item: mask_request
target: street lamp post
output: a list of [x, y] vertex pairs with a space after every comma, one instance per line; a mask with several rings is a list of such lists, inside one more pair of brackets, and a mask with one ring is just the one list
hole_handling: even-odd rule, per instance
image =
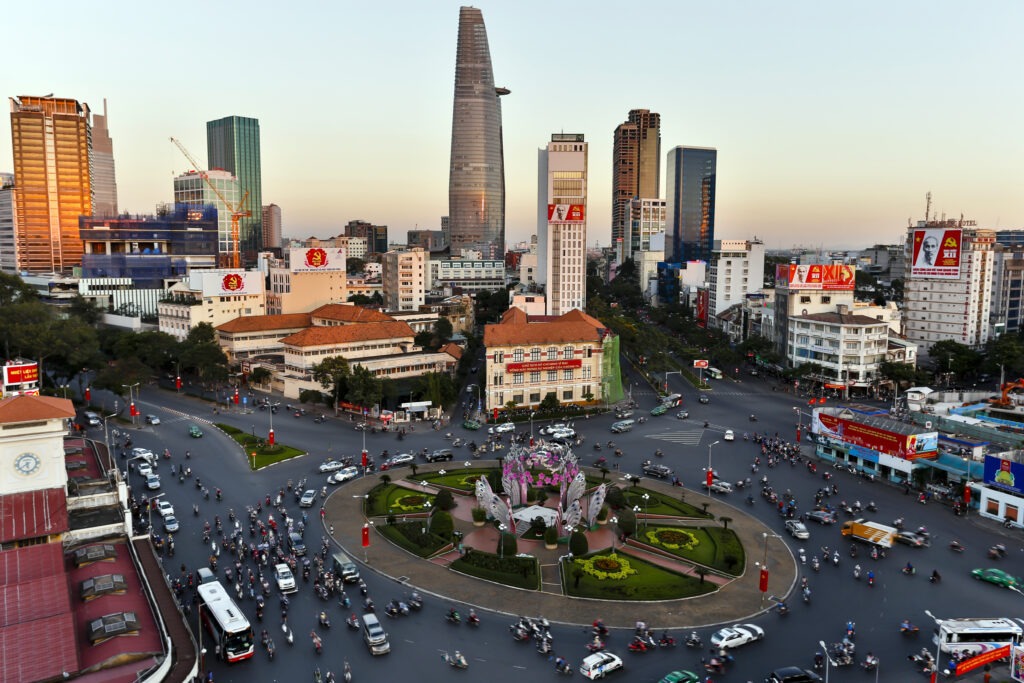
[[499, 523], [498, 527], [499, 531], [499, 559], [503, 561], [504, 537], [505, 531], [508, 527], [503, 523]]
[[478, 385], [473, 383], [466, 386], [467, 392], [471, 389], [475, 390], [474, 391], [475, 401], [470, 414], [473, 417], [475, 417], [479, 411], [478, 409], [480, 404], [480, 389]]
[[122, 388], [127, 388], [129, 392], [129, 398], [130, 420], [132, 425], [135, 426], [135, 416], [132, 409], [134, 406], [133, 390], [140, 387], [140, 383], [135, 383], [130, 385], [126, 384], [121, 384]]
[[[941, 652], [941, 638], [939, 634], [936, 634], [936, 649], [934, 666], [932, 674], [930, 679], [930, 683], [936, 683], [940, 668], [939, 664], [940, 664], [939, 660]], [[925, 614], [934, 620], [937, 626], [940, 626], [942, 621], [934, 616], [929, 610], [924, 610]]]
[[529, 416], [530, 420], [530, 444], [532, 445], [534, 441], [534, 426], [533, 422], [535, 413], [535, 411], [531, 411]]
[[712, 451], [712, 447], [719, 444], [721, 441], [716, 441], [708, 445], [708, 465], [706, 475], [706, 484], [710, 494], [710, 488], [713, 480], [712, 459], [711, 461]]
[[822, 649], [826, 662], [826, 670], [825, 683], [828, 683], [830, 670], [831, 666], [834, 666], [835, 664], [832, 660], [824, 641], [819, 641], [819, 645]]
[[644, 502], [644, 529], [647, 525], [647, 519], [648, 513], [647, 513], [649, 497], [650, 497], [648, 493], [644, 493], [641, 497]]
[[161, 493], [157, 495], [150, 498], [148, 502], [147, 517], [148, 515], [149, 533], [151, 537], [153, 533], [152, 528], [152, 510], [155, 505], [155, 501], [160, 498], [166, 495], [165, 493]]
[[[612, 551], [614, 555], [615, 549], [615, 543], [617, 534], [617, 530], [613, 532], [612, 545]], [[618, 520], [617, 516], [612, 516], [609, 521], [613, 525], [617, 525], [619, 520]]]

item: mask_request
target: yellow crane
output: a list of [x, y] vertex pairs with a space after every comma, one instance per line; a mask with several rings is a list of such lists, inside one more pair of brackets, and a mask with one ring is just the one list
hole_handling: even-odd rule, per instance
[[242, 209], [248, 198], [248, 190], [246, 190], [241, 200], [236, 204], [230, 203], [210, 179], [208, 175], [197, 162], [181, 142], [173, 137], [169, 139], [177, 146], [206, 184], [216, 195], [231, 214], [231, 260], [230, 267], [240, 268], [239, 233], [239, 222], [241, 217], [251, 217], [251, 211]]

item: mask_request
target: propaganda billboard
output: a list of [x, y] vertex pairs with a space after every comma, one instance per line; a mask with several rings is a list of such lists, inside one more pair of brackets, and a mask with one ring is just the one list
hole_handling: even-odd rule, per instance
[[814, 434], [823, 435], [849, 445], [905, 459], [935, 455], [938, 443], [938, 433], [934, 431], [908, 435], [893, 432], [871, 425], [856, 422], [827, 413], [823, 410], [815, 410], [813, 418], [812, 429]]
[[961, 228], [930, 228], [913, 230], [913, 236], [910, 273], [912, 277], [944, 279], [957, 279], [960, 275], [962, 232]]
[[1024, 494], [1024, 464], [990, 455], [985, 455], [983, 479], [985, 483], [993, 487], [1018, 494]]
[[5, 385], [20, 384], [35, 382], [39, 379], [37, 362], [27, 364], [11, 364], [3, 366], [3, 380]]
[[526, 372], [574, 369], [582, 367], [582, 360], [578, 359], [571, 359], [567, 360], [556, 360], [510, 363], [506, 367], [506, 372]]
[[324, 248], [320, 247], [311, 247], [309, 248], [290, 248], [289, 253], [289, 262], [290, 272], [295, 273], [322, 272], [344, 272], [347, 266], [345, 249], [341, 247]]
[[805, 265], [789, 264], [776, 265], [776, 286], [783, 286], [794, 289], [837, 291], [853, 291], [855, 286], [855, 266], [836, 264], [809, 264]]
[[699, 326], [703, 327], [707, 326], [709, 303], [709, 290], [705, 288], [698, 289], [696, 299], [696, 321]]
[[554, 224], [567, 223], [581, 223], [585, 221], [585, 206], [581, 204], [548, 204], [548, 223]]
[[264, 290], [264, 278], [261, 272], [239, 271], [230, 271], [212, 271], [202, 273], [202, 297], [208, 297], [238, 295], [247, 295], [262, 294]]

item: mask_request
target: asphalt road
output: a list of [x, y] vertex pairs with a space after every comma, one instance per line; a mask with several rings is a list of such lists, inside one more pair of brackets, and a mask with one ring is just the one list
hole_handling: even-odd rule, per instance
[[[975, 517], [959, 518], [938, 504], [921, 505], [900, 490], [844, 473], [834, 475], [841, 492], [832, 499], [876, 501], [880, 512], [869, 517], [884, 523], [903, 516], [909, 529], [926, 524], [934, 541], [929, 549], [895, 548], [886, 559], [874, 562], [862, 551], [857, 561], [879, 577], [874, 588], [852, 578], [853, 563], [836, 527], [810, 525], [811, 539], [797, 542], [784, 534], [782, 521], [755, 491], [756, 504], [747, 506], [744, 493], [729, 494], [739, 511], [761, 517], [795, 549], [801, 545], [814, 552], [822, 545], [841, 549], [840, 566], [826, 565], [817, 573], [805, 568], [813, 592], [810, 606], [792, 599], [790, 615], [763, 614], [750, 620], [766, 629], [765, 640], [734, 651], [736, 662], [724, 676], [714, 676], [714, 681], [761, 681], [772, 668], [785, 665], [810, 666], [819, 641], [840, 641], [847, 619], [857, 622], [858, 662], [868, 650], [880, 657], [879, 681], [918, 680], [905, 655], [930, 644], [928, 609], [940, 617], [1017, 615], [1024, 604], [1024, 596], [970, 579], [971, 568], [991, 566], [984, 550], [998, 541], [1008, 544], [1011, 555], [998, 565], [1016, 574], [1021, 572], [1021, 537]], [[338, 673], [345, 658], [352, 664], [353, 680], [447, 680], [451, 675], [498, 682], [557, 677], [550, 662], [529, 644], [514, 642], [508, 631], [510, 615], [481, 611], [482, 627], [450, 626], [442, 618], [452, 601], [429, 598], [423, 611], [397, 620], [381, 617], [392, 641], [392, 654], [373, 659], [357, 634], [344, 626], [345, 609], [319, 601], [308, 584], [302, 584], [290, 607], [288, 620], [296, 635], [292, 647], [283, 641], [275, 589], [262, 624], [255, 619], [255, 603], [247, 599], [240, 603], [257, 630], [257, 657], [234, 667], [211, 662], [216, 681], [309, 681], [315, 666]], [[210, 549], [201, 542], [202, 522], [219, 514], [226, 524], [229, 507], [239, 513], [292, 480], [308, 477], [318, 490], [325, 480], [315, 469], [326, 456], [358, 455], [364, 437], [345, 419], [315, 424], [310, 416], [296, 419], [282, 411], [272, 417], [278, 441], [310, 451], [310, 455], [250, 474], [239, 447], [205, 421], [220, 421], [263, 434], [269, 427], [269, 413], [213, 415], [210, 404], [147, 386], [140, 399], [141, 412], [160, 415], [161, 425], [130, 430], [135, 444], [160, 453], [169, 448], [176, 466], [184, 462], [185, 449], [193, 451], [187, 464], [211, 491], [211, 501], [203, 500], [194, 483], [179, 484], [161, 458], [162, 490], [174, 505], [183, 528], [176, 535], [176, 555], [164, 562], [173, 577], [184, 563], [189, 570], [206, 565]], [[777, 491], [791, 489], [803, 509], [809, 508], [826, 466], [813, 476], [805, 467], [785, 465], [751, 474], [750, 467], [759, 449], [742, 439], [743, 431], [776, 432], [793, 441], [796, 418], [793, 408], [807, 405], [755, 378], [715, 382], [710, 404], [698, 404], [696, 391], [673, 376], [670, 389], [683, 393], [689, 420], [676, 420], [674, 409], [618, 436], [609, 434], [612, 415], [575, 422], [586, 441], [579, 450], [588, 465], [600, 454], [616, 462], [621, 473], [639, 473], [641, 462], [659, 448], [687, 487], [699, 487], [711, 447], [712, 467], [729, 481], [766, 474]], [[682, 647], [645, 654], [627, 653], [628, 633], [613, 633], [608, 648], [626, 659], [626, 670], [611, 676], [624, 681], [655, 681], [672, 669], [701, 670], [699, 651]], [[422, 426], [401, 443], [393, 434], [365, 434], [367, 450], [375, 454], [446, 446], [443, 433]], [[577, 665], [584, 654], [589, 629], [561, 624], [554, 628], [555, 650]], [[402, 587], [364, 568], [371, 596], [380, 605], [405, 593]], [[656, 404], [655, 392], [639, 383], [631, 392], [640, 416]], [[469, 671], [450, 671], [440, 653], [459, 649], [470, 659]], [[277, 657], [270, 663], [259, 644], [259, 629], [267, 626], [277, 645]], [[625, 452], [622, 458], [592, 451], [593, 441], [611, 439]], [[314, 506], [305, 541], [316, 549], [323, 533]], [[830, 671], [830, 681], [871, 679], [857, 667]], [[923, 628], [919, 639], [900, 638], [897, 625], [906, 617]], [[308, 635], [314, 627], [324, 636], [325, 653], [316, 655]], [[316, 627], [316, 614], [327, 608], [333, 623], [329, 634]], [[196, 420], [206, 434], [202, 439], [189, 438], [186, 424]], [[918, 576], [906, 577], [898, 571], [909, 559], [919, 568]], [[947, 548], [952, 537], [963, 541], [968, 551], [958, 555]], [[927, 577], [936, 567], [944, 576], [940, 585], [928, 583]], [[293, 495], [285, 497], [292, 516], [301, 514]], [[682, 641], [687, 625], [684, 614], [674, 635]], [[725, 429], [735, 430], [736, 442], [721, 441]], [[223, 488], [224, 502], [215, 503], [212, 490]], [[138, 479], [131, 480], [137, 496], [144, 492]], [[450, 431], [464, 437], [473, 435], [457, 426]], [[89, 436], [102, 440], [102, 429], [92, 429]], [[714, 628], [699, 629], [706, 642]], [[198, 518], [191, 513], [194, 502], [201, 506]], [[748, 422], [751, 411], [758, 415], [758, 423]], [[359, 591], [348, 591], [355, 604]]]

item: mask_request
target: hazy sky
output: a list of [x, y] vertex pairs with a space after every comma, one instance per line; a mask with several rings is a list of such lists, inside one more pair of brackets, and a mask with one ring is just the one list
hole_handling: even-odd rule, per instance
[[[676, 144], [718, 148], [716, 238], [762, 237], [768, 246], [861, 247], [900, 238], [908, 218], [921, 219], [929, 189], [935, 212], [976, 219], [981, 227], [1024, 228], [1022, 89], [1024, 2], [1008, 1], [729, 2], [657, 1], [638, 4], [595, 0], [507, 0], [482, 3], [497, 83], [512, 89], [503, 102], [508, 242], [526, 238], [535, 231], [537, 154], [552, 132], [583, 132], [589, 142], [589, 243], [609, 241], [612, 133], [631, 108], [647, 108], [662, 114], [662, 156]], [[281, 205], [286, 236], [333, 235], [351, 218], [389, 225], [391, 238], [403, 240], [408, 227], [438, 228], [446, 209], [458, 3], [445, 0], [394, 0], [390, 2], [73, 2], [58, 0], [41, 9], [31, 2], [4, 6], [2, 96], [54, 94], [87, 102], [96, 111], [108, 100], [121, 210], [150, 214], [156, 203], [172, 199], [172, 177], [189, 166], [167, 137], [179, 137], [203, 163], [206, 157], [205, 121], [233, 114], [256, 117], [261, 122], [264, 202]], [[0, 124], [0, 171], [12, 169], [8, 116]]]

